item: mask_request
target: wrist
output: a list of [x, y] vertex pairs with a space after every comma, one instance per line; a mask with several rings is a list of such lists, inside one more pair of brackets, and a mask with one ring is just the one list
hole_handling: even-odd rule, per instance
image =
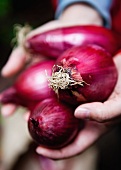
[[59, 19], [60, 20], [63, 22], [74, 23], [72, 24], [88, 25], [97, 25], [102, 26], [103, 24], [103, 20], [99, 13], [92, 7], [90, 5], [82, 3], [75, 3], [77, 4], [73, 4], [67, 7], [60, 16]]

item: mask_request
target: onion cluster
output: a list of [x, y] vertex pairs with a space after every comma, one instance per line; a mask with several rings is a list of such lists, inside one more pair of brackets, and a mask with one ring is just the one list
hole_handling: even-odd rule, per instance
[[[73, 27], [54, 30], [36, 36], [31, 39], [26, 40], [25, 44], [29, 51], [33, 53], [38, 53], [46, 55], [46, 56], [55, 57], [55, 60], [48, 59], [48, 60], [39, 62], [31, 66], [22, 72], [11, 87], [2, 92], [0, 99], [1, 103], [12, 103], [26, 107], [30, 110], [31, 113], [28, 122], [28, 128], [31, 136], [38, 144], [48, 148], [61, 148], [67, 145], [75, 139], [79, 131], [84, 126], [84, 122], [74, 117], [74, 111], [77, 106], [83, 103], [97, 101], [104, 102], [111, 94], [116, 84], [118, 76], [112, 55], [116, 51], [118, 47], [115, 42], [116, 42], [115, 36], [109, 31], [100, 27], [91, 26], [83, 27], [76, 26], [78, 27]], [[111, 44], [115, 44], [115, 47]]]

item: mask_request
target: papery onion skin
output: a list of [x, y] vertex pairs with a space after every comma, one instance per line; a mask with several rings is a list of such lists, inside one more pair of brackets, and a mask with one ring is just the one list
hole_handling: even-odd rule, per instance
[[33, 110], [39, 101], [34, 100], [36, 101], [34, 101], [23, 98], [19, 96], [15, 88], [13, 87], [9, 87], [9, 88], [3, 91], [0, 95], [0, 103], [5, 104], [11, 104], [9, 103], [24, 107], [30, 110], [31, 111]]
[[7, 89], [1, 93], [0, 97], [0, 101], [3, 103], [10, 103], [19, 104], [23, 106], [30, 106], [31, 103], [35, 103], [42, 100], [47, 98], [51, 96], [55, 96], [55, 94], [53, 90], [48, 86], [48, 79], [47, 77], [51, 75], [53, 64], [54, 66], [55, 61], [51, 60], [47, 60], [49, 61], [42, 61], [31, 66], [22, 72], [17, 78], [13, 86]]
[[23, 106], [24, 106], [24, 105], [26, 102], [18, 96], [16, 89], [12, 86], [13, 87], [10, 87], [3, 91], [0, 95], [0, 102], [4, 104], [10, 103], [19, 104]]
[[110, 30], [106, 28], [99, 26], [82, 26], [76, 25], [78, 26], [72, 26], [59, 28], [41, 33], [36, 34], [36, 35], [27, 39], [26, 38], [25, 48], [30, 51], [29, 52], [33, 53], [37, 53], [42, 54], [45, 56], [53, 57], [56, 58], [61, 55], [64, 51], [74, 46], [77, 46], [89, 44], [96, 44], [104, 48], [113, 55], [117, 50], [119, 47], [119, 41], [117, 36]]
[[[104, 49], [103, 48], [96, 45], [88, 45], [86, 46], [77, 47], [73, 47], [61, 55], [57, 60], [55, 64], [57, 67], [53, 68], [54, 72], [58, 72], [58, 66], [60, 66], [65, 69], [68, 74], [72, 80], [78, 81], [81, 82], [82, 80], [82, 85], [69, 85], [67, 88], [66, 86], [63, 90], [60, 86], [57, 90], [58, 90], [57, 94], [58, 92], [59, 99], [72, 104], [76, 105], [87, 102], [101, 101], [102, 102], [106, 100], [109, 97], [113, 90], [116, 84], [118, 76], [116, 68], [112, 58], [108, 52]], [[51, 84], [50, 82], [50, 86], [54, 89]]]
[[20, 75], [17, 79], [14, 85], [15, 88], [21, 97], [23, 97], [29, 100], [31, 100], [30, 99], [35, 101], [36, 100], [42, 100], [54, 94], [50, 88], [48, 86], [48, 76], [51, 75], [51, 71], [53, 66], [55, 62], [55, 61], [51, 60], [53, 61], [49, 60], [51, 61], [44, 61], [36, 64], [29, 68]]
[[79, 119], [75, 118], [73, 112], [74, 114], [74, 110], [71, 106], [65, 105], [65, 104], [58, 101], [58, 99], [50, 98], [51, 99], [46, 99], [38, 104], [35, 108], [31, 114], [29, 118], [28, 125], [29, 131], [33, 139], [40, 145], [47, 148], [51, 148], [55, 149], [64, 147], [65, 146], [71, 142], [76, 136], [77, 135], [80, 128], [80, 124], [82, 123]]

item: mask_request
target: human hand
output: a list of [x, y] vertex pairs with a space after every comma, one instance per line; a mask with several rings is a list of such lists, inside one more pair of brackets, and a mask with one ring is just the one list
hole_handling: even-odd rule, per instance
[[[44, 148], [40, 146], [37, 149], [37, 153], [38, 153], [53, 159], [57, 159], [68, 158], [76, 155], [79, 154], [89, 147], [95, 142], [105, 133], [108, 131], [115, 125], [119, 122], [121, 121], [120, 119], [121, 113], [121, 52], [114, 57], [114, 61], [116, 65], [118, 71], [119, 77], [118, 76], [118, 81], [114, 90], [112, 94], [109, 98], [108, 100], [103, 103], [100, 102], [88, 103], [80, 105], [75, 111], [75, 116], [80, 119], [85, 119], [85, 125], [84, 127], [79, 133], [75, 140], [69, 145], [61, 149], [57, 150], [53, 150]], [[87, 109], [90, 111], [85, 112], [85, 109]]]
[[108, 99], [108, 100], [103, 103], [99, 102], [87, 103], [79, 106], [75, 111], [75, 116], [78, 118], [83, 119], [87, 119], [99, 122], [104, 122], [113, 121], [117, 118], [118, 119], [120, 119], [121, 115], [121, 51], [114, 57], [114, 61], [118, 71], [118, 80], [115, 88], [113, 92], [109, 98]]

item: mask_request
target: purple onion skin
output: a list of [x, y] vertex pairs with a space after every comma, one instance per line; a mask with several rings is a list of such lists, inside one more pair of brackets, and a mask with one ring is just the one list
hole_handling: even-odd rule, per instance
[[[72, 48], [68, 50], [59, 57], [56, 62], [56, 65], [61, 66], [65, 69], [69, 71], [70, 77], [73, 79], [79, 80], [83, 79], [84, 83], [83, 82], [83, 86], [77, 85], [69, 86], [68, 89], [59, 89], [58, 93], [59, 99], [68, 103], [76, 105], [87, 102], [92, 102], [99, 101], [103, 102], [104, 101], [109, 97], [113, 90], [116, 84], [118, 76], [116, 68], [112, 58], [108, 52], [104, 49], [103, 48], [96, 45], [88, 45], [86, 46], [76, 47], [72, 47]], [[58, 68], [53, 71], [56, 72]], [[75, 72], [74, 74], [72, 73]], [[78, 79], [77, 77], [78, 74]]]
[[29, 109], [30, 111], [33, 110], [36, 105], [37, 105], [38, 101], [36, 101], [28, 100], [19, 96], [15, 88], [13, 87], [11, 87], [3, 91], [0, 95], [0, 103], [4, 104], [8, 104], [9, 103], [25, 107]]
[[69, 27], [65, 27], [52, 30], [42, 33], [36, 35], [31, 38], [27, 39], [26, 42], [25, 48], [31, 52], [34, 53], [39, 53], [44, 55], [45, 56], [53, 57], [56, 58], [61, 55], [64, 51], [74, 46], [78, 46], [90, 44], [96, 44], [104, 48], [113, 55], [119, 48], [119, 44], [118, 37], [110, 30], [103, 27], [97, 26], [73, 26]]
[[[51, 60], [47, 60], [49, 61], [42, 61], [31, 66], [22, 72], [17, 78], [13, 86], [3, 91], [0, 96], [0, 102], [4, 104], [7, 103], [11, 103], [24, 106], [29, 108], [33, 108], [33, 104], [34, 105], [42, 100], [55, 95], [54, 91], [48, 86], [48, 80], [47, 76], [49, 76], [51, 75], [53, 64], [54, 66], [55, 61]], [[46, 69], [46, 73], [45, 71]], [[47, 71], [47, 75], [46, 74]]]
[[3, 91], [0, 96], [0, 102], [4, 104], [11, 103], [17, 104], [24, 105], [25, 101], [21, 100], [17, 93], [16, 89], [13, 87], [9, 87], [9, 88]]
[[[46, 77], [51, 75], [52, 68], [55, 62], [56, 61], [44, 61], [36, 64], [32, 66], [23, 72], [17, 79], [14, 85], [15, 88], [20, 97], [27, 99], [27, 100], [38, 101], [42, 100], [46, 98], [54, 95], [54, 93], [48, 85], [48, 78]], [[47, 71], [47, 75], [46, 73]]]
[[51, 99], [46, 99], [38, 104], [35, 108], [31, 113], [28, 123], [28, 127], [30, 134], [35, 141], [40, 145], [47, 148], [52, 148], [54, 149], [61, 148], [69, 144], [76, 136], [79, 130], [80, 126], [80, 120], [74, 117], [74, 110], [71, 106], [65, 105], [65, 104], [58, 101], [58, 99], [50, 98]]

